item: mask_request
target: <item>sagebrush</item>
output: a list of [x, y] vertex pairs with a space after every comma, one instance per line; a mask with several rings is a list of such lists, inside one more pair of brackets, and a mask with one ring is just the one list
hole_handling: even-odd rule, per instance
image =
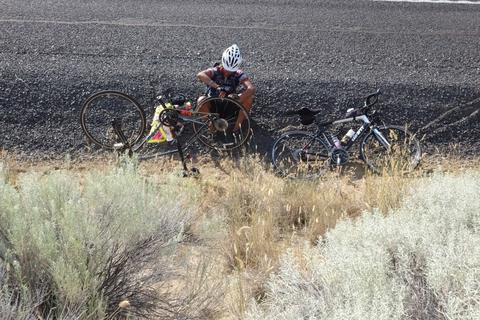
[[317, 247], [306, 246], [301, 257], [292, 253], [284, 256], [278, 273], [269, 280], [266, 301], [260, 304], [252, 304], [247, 319], [480, 319], [480, 212], [480, 176], [477, 171], [457, 176], [446, 176], [438, 175], [425, 180], [416, 187], [398, 209], [386, 216], [375, 211], [365, 213], [356, 220], [344, 220], [324, 236]]
[[[166, 277], [167, 269], [163, 258], [172, 252], [173, 246], [181, 241], [185, 230], [189, 228], [196, 210], [189, 196], [195, 193], [194, 185], [169, 183], [167, 188], [140, 175], [134, 162], [127, 162], [119, 167], [103, 172], [93, 172], [83, 176], [64, 171], [52, 172], [47, 174], [29, 173], [19, 178], [15, 185], [9, 182], [6, 174], [0, 174], [0, 263], [2, 299], [0, 309], [10, 308], [10, 314], [16, 314], [17, 318], [28, 318], [34, 314], [43, 318], [96, 319], [131, 315], [138, 316], [160, 315], [164, 318], [175, 318], [177, 309], [185, 310], [178, 299], [174, 299], [166, 295], [159, 295], [156, 286]], [[118, 308], [121, 301], [128, 301], [128, 308]]]

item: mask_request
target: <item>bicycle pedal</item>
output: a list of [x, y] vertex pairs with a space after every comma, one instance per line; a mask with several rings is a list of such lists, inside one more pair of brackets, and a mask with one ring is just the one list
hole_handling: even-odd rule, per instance
[[236, 144], [233, 142], [231, 143], [226, 143], [222, 144], [224, 148], [234, 145]]
[[113, 146], [113, 147], [115, 150], [119, 150], [124, 148], [124, 143], [120, 143], [122, 142], [118, 143], [114, 143]]

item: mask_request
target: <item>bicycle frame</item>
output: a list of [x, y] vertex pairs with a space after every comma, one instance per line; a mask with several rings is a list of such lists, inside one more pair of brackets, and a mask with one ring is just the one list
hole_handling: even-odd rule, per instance
[[[312, 110], [306, 107], [296, 110], [286, 110], [283, 115], [288, 116], [298, 115], [302, 125], [316, 124], [317, 128], [314, 132], [303, 130], [289, 130], [277, 138], [272, 148], [272, 161], [275, 168], [281, 170], [284, 165], [288, 168], [296, 167], [296, 163], [303, 163], [313, 169], [317, 161], [321, 165], [328, 163], [338, 166], [346, 164], [350, 157], [349, 151], [356, 142], [360, 140], [359, 149], [360, 159], [367, 163], [370, 168], [377, 173], [379, 169], [377, 163], [373, 162], [369, 154], [373, 152], [388, 156], [392, 152], [408, 148], [404, 151], [408, 159], [409, 170], [418, 164], [421, 154], [419, 142], [402, 127], [393, 125], [385, 125], [374, 115], [378, 112], [370, 108], [378, 102], [378, 96], [382, 93], [378, 91], [367, 96], [363, 107], [349, 109], [345, 118], [321, 123], [316, 116], [324, 110]], [[340, 144], [339, 138], [335, 135], [335, 131], [329, 127], [350, 122], [361, 122], [360, 128], [353, 126], [348, 134], [349, 140]], [[403, 145], [397, 144], [398, 137], [406, 137]], [[365, 146], [367, 147], [367, 156]]]
[[[203, 129], [208, 126], [207, 123], [200, 121], [195, 118], [191, 116], [187, 116], [179, 115], [179, 122], [197, 124], [201, 127], [184, 143], [180, 147], [176, 149], [171, 149], [166, 151], [155, 153], [157, 154], [142, 157], [144, 160], [176, 153], [181, 153], [190, 147], [193, 143], [198, 137], [202, 130]], [[149, 134], [143, 139], [135, 146], [133, 146], [132, 151], [135, 152], [139, 150], [156, 132], [156, 130]], [[207, 115], [206, 113], [198, 112], [191, 112], [196, 115], [201, 114]], [[177, 142], [179, 141], [177, 138]]]
[[[327, 142], [329, 140], [325, 134], [326, 130], [322, 130], [323, 126], [332, 125], [342, 124], [344, 123], [362, 121], [363, 125], [357, 130], [347, 144], [342, 147], [348, 151], [353, 145], [358, 138], [364, 137], [366, 133], [366, 129], [370, 128], [370, 129], [374, 134], [378, 140], [384, 147], [388, 149], [390, 148], [390, 144], [380, 131], [376, 127], [370, 120], [366, 115], [361, 115], [359, 116], [351, 117], [337, 120], [323, 124], [319, 124], [319, 129], [316, 135], [318, 136], [323, 135]], [[332, 148], [332, 146], [327, 146], [328, 148]]]

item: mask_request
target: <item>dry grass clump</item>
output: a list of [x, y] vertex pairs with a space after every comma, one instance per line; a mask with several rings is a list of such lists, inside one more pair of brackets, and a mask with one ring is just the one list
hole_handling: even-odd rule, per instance
[[421, 172], [417, 172], [408, 176], [397, 174], [385, 174], [380, 176], [367, 173], [361, 181], [363, 189], [362, 196], [367, 209], [378, 209], [385, 214], [393, 209], [398, 208], [413, 182], [420, 179]]
[[480, 254], [478, 250], [480, 242], [480, 203], [477, 198], [480, 193], [480, 176], [477, 171], [457, 176], [434, 176], [419, 183], [412, 192], [392, 214], [385, 216], [374, 210], [374, 214], [366, 213], [356, 220], [343, 220], [334, 229], [327, 232], [321, 245], [303, 249], [308, 262], [306, 272], [293, 254], [283, 256], [279, 272], [268, 283], [267, 297], [264, 303], [252, 305], [248, 312], [247, 319], [374, 319], [477, 319], [480, 314]]
[[382, 177], [370, 175], [357, 179], [352, 176], [333, 173], [317, 180], [300, 180], [284, 179], [277, 176], [256, 158], [246, 157], [235, 163], [225, 161], [221, 163], [222, 172], [216, 168], [212, 170], [204, 169], [202, 176], [198, 182], [202, 188], [200, 209], [204, 213], [202, 238], [210, 238], [214, 234], [225, 258], [231, 281], [230, 296], [227, 298], [230, 312], [239, 318], [245, 310], [248, 301], [252, 298], [259, 302], [265, 298], [265, 283], [272, 272], [277, 271], [280, 257], [293, 243], [305, 239], [315, 246], [322, 236], [344, 218], [357, 218], [363, 210], [375, 207], [386, 213], [392, 208], [397, 207], [412, 179], [407, 177], [395, 176]]
[[305, 236], [314, 245], [320, 236], [335, 225], [340, 218], [348, 217], [355, 218], [364, 210], [370, 208], [378, 208], [385, 213], [389, 210], [398, 206], [406, 188], [411, 184], [412, 178], [398, 176], [380, 176], [369, 175], [357, 180], [347, 175], [343, 176], [333, 173], [319, 180], [296, 180], [280, 178], [267, 168], [257, 159], [248, 157], [235, 164], [228, 162], [223, 163], [227, 175], [216, 172], [204, 176], [200, 182], [202, 189], [201, 207], [208, 221], [219, 220], [218, 228], [226, 227], [228, 235], [226, 254], [231, 268], [242, 270], [250, 267], [267, 270], [276, 264], [278, 253], [283, 251], [279, 244], [288, 239], [294, 234]]

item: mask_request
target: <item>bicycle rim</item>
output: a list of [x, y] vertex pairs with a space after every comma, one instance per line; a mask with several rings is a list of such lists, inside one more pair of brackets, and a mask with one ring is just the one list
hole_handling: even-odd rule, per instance
[[404, 128], [397, 126], [387, 126], [385, 127], [377, 127], [378, 130], [388, 143], [389, 146], [382, 142], [381, 138], [377, 137], [373, 131], [367, 135], [362, 143], [361, 152], [364, 160], [372, 171], [379, 174], [404, 174], [410, 172], [416, 168], [420, 161], [421, 157], [421, 153], [420, 144], [418, 140]]
[[[198, 115], [198, 119], [203, 124], [193, 124], [194, 132], [198, 134], [198, 139], [205, 145], [213, 149], [224, 151], [233, 150], [240, 147], [245, 144], [250, 134], [250, 119], [248, 113], [240, 103], [235, 100], [228, 98], [210, 97], [202, 101], [195, 110]], [[219, 117], [210, 118], [209, 114], [215, 114]], [[237, 129], [236, 127], [237, 122], [239, 124]]]
[[276, 140], [272, 148], [272, 160], [275, 170], [281, 175], [286, 177], [303, 178], [315, 178], [323, 175], [330, 169], [330, 159], [328, 150], [319, 138], [305, 132], [291, 132], [285, 134]]
[[82, 108], [80, 117], [82, 129], [90, 141], [102, 148], [113, 150], [115, 145], [122, 142], [113, 129], [112, 121], [117, 121], [130, 146], [140, 141], [144, 133], [146, 125], [146, 121], [143, 109], [134, 99], [123, 93], [114, 91], [103, 91], [93, 95], [87, 99]]

